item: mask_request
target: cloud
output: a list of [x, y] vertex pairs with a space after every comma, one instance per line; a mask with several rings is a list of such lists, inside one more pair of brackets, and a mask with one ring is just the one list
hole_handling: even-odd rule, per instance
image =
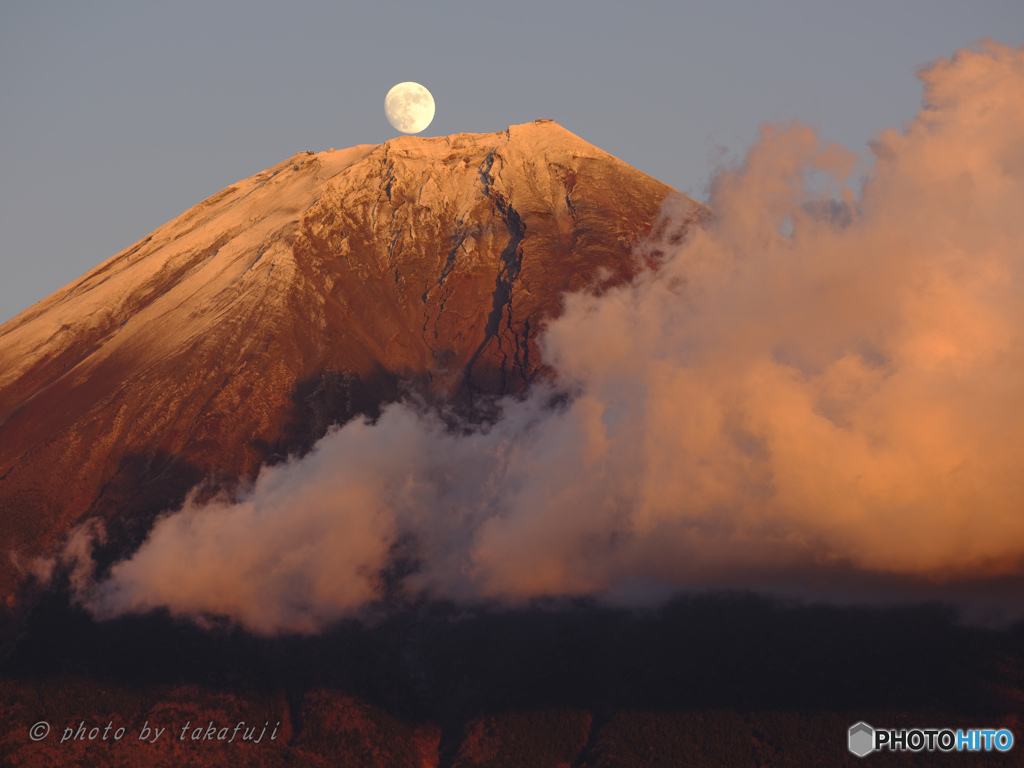
[[60, 574], [65, 578], [72, 591], [80, 594], [88, 592], [93, 586], [93, 578], [96, 568], [93, 552], [96, 545], [106, 543], [106, 533], [99, 518], [91, 518], [71, 529], [65, 536], [59, 553], [53, 557], [24, 558], [16, 551], [9, 551], [9, 558], [16, 569], [22, 576], [31, 578], [45, 586], [52, 584], [56, 575]]
[[657, 589], [723, 587], [841, 592], [845, 583], [907, 580], [938, 585], [1021, 574], [1024, 554], [1024, 338], [1024, 52], [987, 41], [923, 68], [924, 107], [904, 129], [884, 131], [870, 146], [872, 167], [859, 192], [849, 185], [857, 157], [799, 125], [766, 125], [741, 165], [718, 174], [711, 191], [712, 223], [678, 237], [684, 214], [668, 202], [653, 236], [636, 254], [649, 267], [626, 287], [567, 296], [564, 315], [549, 325], [541, 343], [563, 401], [545, 384], [524, 400], [506, 400], [495, 424], [452, 433], [439, 416], [408, 402], [388, 407], [376, 423], [354, 422], [333, 430], [303, 459], [265, 469], [242, 499], [187, 504], [160, 519], [142, 548], [81, 595], [100, 617], [162, 606], [181, 616], [226, 615], [257, 631], [313, 631], [379, 597], [384, 569], [397, 556], [417, 565], [401, 584], [409, 592], [461, 600], [521, 600], [544, 595], [633, 595]]

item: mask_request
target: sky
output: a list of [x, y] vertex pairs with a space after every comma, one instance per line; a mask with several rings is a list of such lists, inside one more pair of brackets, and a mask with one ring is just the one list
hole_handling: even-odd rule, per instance
[[917, 68], [987, 36], [1010, 47], [1024, 45], [1024, 5], [1017, 0], [861, 2], [569, 2], [468, 3], [208, 2], [32, 2], [4, 0], [0, 8], [0, 321], [4, 322], [210, 195], [302, 151], [381, 143], [397, 135], [384, 116], [384, 96], [393, 84], [411, 79], [430, 88], [438, 107], [425, 136], [494, 131], [539, 118], [553, 118], [578, 136], [682, 191], [704, 201], [716, 167], [742, 156], [765, 121], [799, 121], [860, 154], [878, 131], [910, 121], [921, 104]]

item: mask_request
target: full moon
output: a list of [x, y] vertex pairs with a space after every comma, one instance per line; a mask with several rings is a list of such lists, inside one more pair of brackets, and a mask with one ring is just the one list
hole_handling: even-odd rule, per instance
[[435, 112], [435, 105], [432, 95], [424, 86], [414, 82], [402, 82], [390, 89], [385, 99], [385, 110], [388, 121], [397, 130], [407, 134], [419, 133], [428, 127], [432, 120]]

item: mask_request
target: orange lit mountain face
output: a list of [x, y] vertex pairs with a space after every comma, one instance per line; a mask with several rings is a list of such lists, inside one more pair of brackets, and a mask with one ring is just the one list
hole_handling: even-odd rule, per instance
[[[380, 145], [297, 155], [209, 198], [0, 327], [0, 537], [7, 547], [29, 556], [53, 549], [70, 528], [91, 516], [107, 520], [116, 548], [140, 542], [155, 514], [181, 499], [188, 488], [205, 478], [251, 476], [263, 462], [308, 448], [331, 424], [374, 409], [411, 382], [424, 396], [443, 399], [520, 391], [542, 371], [536, 339], [546, 319], [558, 313], [562, 293], [631, 276], [630, 244], [649, 230], [670, 188], [588, 144], [551, 121], [540, 121], [493, 134], [424, 138], [405, 136]], [[11, 603], [18, 572], [5, 556], [0, 567], [0, 584]]]

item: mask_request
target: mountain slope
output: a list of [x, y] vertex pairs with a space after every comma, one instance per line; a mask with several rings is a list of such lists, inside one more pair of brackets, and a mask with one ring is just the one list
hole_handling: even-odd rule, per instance
[[[399, 382], [411, 382], [428, 397], [517, 392], [540, 372], [536, 339], [545, 319], [557, 314], [561, 294], [600, 281], [621, 281], [631, 275], [630, 245], [648, 230], [671, 189], [576, 137], [552, 121], [540, 121], [493, 134], [424, 138], [406, 136], [375, 146], [301, 154], [219, 192], [0, 327], [0, 539], [24, 556], [43, 552], [84, 517], [110, 520], [115, 550], [140, 541], [152, 517], [205, 477], [252, 475], [263, 461], [308, 448], [333, 421], [343, 420], [398, 395]], [[0, 584], [10, 596], [16, 575], [5, 557]]]

